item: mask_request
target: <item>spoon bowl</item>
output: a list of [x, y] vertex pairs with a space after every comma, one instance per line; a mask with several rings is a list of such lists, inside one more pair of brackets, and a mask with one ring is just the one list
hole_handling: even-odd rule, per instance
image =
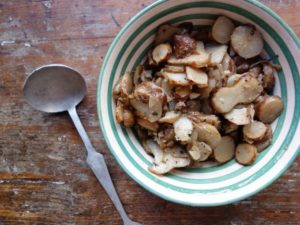
[[71, 108], [79, 104], [83, 99], [86, 93], [86, 85], [84, 80], [80, 73], [71, 68], [64, 65], [56, 64], [44, 66], [33, 71], [26, 81], [23, 89], [25, 98], [30, 105], [39, 110], [44, 112], [51, 113], [56, 113], [66, 111]]

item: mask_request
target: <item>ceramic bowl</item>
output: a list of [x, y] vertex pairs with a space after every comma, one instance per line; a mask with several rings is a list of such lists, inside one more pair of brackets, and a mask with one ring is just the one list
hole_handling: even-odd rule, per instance
[[[214, 206], [232, 203], [249, 197], [265, 188], [277, 179], [293, 162], [299, 153], [300, 133], [299, 119], [300, 111], [299, 73], [300, 45], [298, 38], [284, 21], [266, 6], [254, 0], [213, 0], [209, 1], [193, 0], [160, 0], [147, 7], [135, 16], [127, 23], [114, 40], [104, 60], [100, 74], [97, 95], [98, 114], [103, 134], [111, 152], [124, 170], [129, 176], [146, 189], [162, 198], [181, 204], [196, 206]], [[251, 166], [241, 166], [233, 160], [223, 165], [209, 168], [185, 169], [175, 170], [164, 176], [157, 176], [149, 172], [148, 168], [152, 162], [152, 158], [145, 153], [138, 139], [130, 129], [125, 129], [117, 124], [114, 118], [115, 106], [112, 97], [112, 88], [121, 75], [127, 71], [131, 71], [144, 60], [146, 54], [151, 47], [158, 26], [164, 23], [176, 24], [188, 21], [192, 22], [198, 27], [211, 25], [218, 15], [225, 15], [237, 22], [254, 24], [263, 35], [265, 41], [264, 54], [270, 57], [279, 56], [272, 61], [281, 65], [283, 69], [276, 76], [276, 82], [275, 95], [281, 96], [285, 105], [284, 110], [280, 117], [273, 125], [274, 134], [273, 144], [259, 155], [255, 163]]]

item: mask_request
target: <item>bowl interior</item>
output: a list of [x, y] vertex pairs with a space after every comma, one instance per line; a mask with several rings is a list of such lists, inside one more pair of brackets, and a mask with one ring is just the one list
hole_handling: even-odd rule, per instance
[[[178, 0], [176, 1], [159, 1], [151, 5], [136, 16], [124, 27], [113, 43], [104, 61], [99, 79], [98, 94], [98, 112], [102, 130], [109, 148], [121, 166], [131, 177], [148, 190], [168, 200], [188, 205], [201, 206], [211, 206], [227, 204], [243, 199], [263, 189], [281, 175], [293, 161], [299, 153], [299, 142], [294, 138], [300, 135], [299, 123], [299, 109], [300, 97], [299, 92], [296, 88], [299, 84], [299, 67], [295, 59], [300, 59], [299, 46], [299, 40], [282, 20], [266, 7], [255, 1], [212, 1]], [[151, 47], [158, 26], [164, 23], [176, 24], [188, 21], [193, 22], [197, 30], [210, 25], [218, 15], [225, 15], [234, 20], [236, 24], [243, 23], [254, 24], [263, 35], [265, 40], [265, 45], [263, 54], [267, 57], [274, 58], [273, 62], [281, 65], [283, 70], [277, 73], [275, 94], [281, 96], [285, 104], [284, 111], [278, 120], [273, 124], [274, 136], [272, 145], [259, 155], [254, 165], [247, 167], [240, 166], [233, 160], [221, 166], [206, 168], [176, 170], [165, 176], [157, 176], [149, 172], [147, 168], [152, 164], [152, 158], [146, 154], [132, 130], [125, 129], [115, 123], [114, 114], [114, 104], [112, 98], [112, 88], [121, 75], [128, 71], [133, 71], [136, 66], [142, 62]]]

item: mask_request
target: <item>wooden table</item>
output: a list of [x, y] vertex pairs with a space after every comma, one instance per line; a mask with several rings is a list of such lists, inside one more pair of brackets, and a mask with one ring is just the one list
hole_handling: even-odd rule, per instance
[[[0, 0], [0, 224], [122, 224], [112, 204], [90, 170], [85, 162], [86, 154], [82, 143], [70, 119], [67, 114], [49, 115], [38, 112], [26, 104], [22, 96], [22, 86], [25, 79], [33, 69], [41, 65], [51, 63], [62, 63], [78, 69], [85, 77], [88, 87], [88, 95], [78, 109], [83, 122], [96, 149], [105, 155], [114, 184], [127, 211], [134, 220], [150, 225], [156, 224], [171, 225], [195, 225], [199, 224], [214, 225], [263, 225], [291, 225], [300, 224], [300, 157], [285, 175], [264, 191], [242, 202], [222, 207], [204, 208], [193, 208], [171, 203], [157, 197], [143, 189], [127, 176], [112, 157], [108, 150], [99, 128], [96, 111], [96, 92], [98, 75], [102, 61], [113, 39], [123, 25], [135, 14], [154, 0]], [[263, 0], [262, 2], [282, 16], [300, 37], [300, 0]]]

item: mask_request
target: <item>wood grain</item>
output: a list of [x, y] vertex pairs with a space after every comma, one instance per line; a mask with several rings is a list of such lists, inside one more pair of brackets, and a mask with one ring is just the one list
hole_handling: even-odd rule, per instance
[[[144, 190], [128, 177], [116, 163], [109, 152], [99, 128], [96, 111], [96, 93], [98, 74], [103, 58], [115, 36], [123, 25], [135, 14], [144, 7], [152, 2], [151, 0], [0, 0], [0, 224], [100, 224], [111, 225], [122, 224], [112, 204], [85, 163], [85, 151], [82, 143], [67, 114], [50, 115], [37, 112], [26, 104], [22, 96], [22, 85], [29, 73], [38, 66], [50, 63], [62, 63], [78, 69], [85, 77], [88, 87], [88, 95], [78, 109], [79, 114], [96, 149], [105, 155], [115, 186], [128, 213], [135, 220], [147, 225], [159, 224], [168, 225], [199, 225], [203, 224], [222, 225], [291, 225], [300, 224], [300, 159], [297, 160], [284, 176], [262, 192], [242, 202], [222, 207], [202, 208], [194, 208], [171, 203], [161, 199]], [[298, 36], [300, 36], [300, 0], [262, 0], [261, 2], [272, 8], [292, 27]]]

